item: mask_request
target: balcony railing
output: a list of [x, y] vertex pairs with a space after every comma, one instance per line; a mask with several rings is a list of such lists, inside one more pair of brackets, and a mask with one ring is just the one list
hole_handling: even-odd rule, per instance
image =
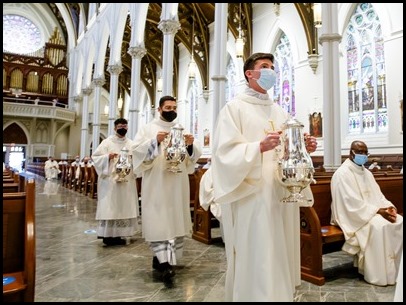
[[3, 98], [3, 116], [23, 117], [27, 117], [46, 118], [59, 120], [67, 122], [74, 122], [76, 113], [72, 110], [68, 109], [66, 105], [47, 101], [37, 101], [24, 99], [12, 98]]

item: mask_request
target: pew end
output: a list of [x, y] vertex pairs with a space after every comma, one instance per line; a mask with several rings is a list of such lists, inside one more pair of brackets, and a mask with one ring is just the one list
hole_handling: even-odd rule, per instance
[[3, 193], [3, 283], [5, 278], [15, 280], [7, 284], [3, 284], [3, 301], [8, 302], [34, 302], [35, 286], [36, 255], [35, 251], [35, 180], [29, 179], [25, 186], [25, 192], [9, 193]]

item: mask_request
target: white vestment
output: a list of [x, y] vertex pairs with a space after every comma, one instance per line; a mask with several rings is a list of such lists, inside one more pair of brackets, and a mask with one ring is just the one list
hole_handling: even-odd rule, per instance
[[[265, 136], [264, 130], [270, 130], [272, 124], [278, 131], [289, 116], [281, 107], [270, 100], [267, 94], [252, 93], [252, 89], [247, 88], [245, 92], [226, 104], [219, 114], [213, 141], [211, 170], [213, 179], [214, 201], [220, 204], [227, 259], [227, 267], [225, 301], [292, 301], [296, 285], [301, 285], [300, 270], [300, 248], [299, 203], [282, 203], [281, 199], [290, 194], [277, 179], [278, 156], [276, 150], [260, 153], [260, 142]], [[314, 202], [309, 186], [301, 192], [310, 200], [303, 205], [310, 205]]]
[[398, 273], [397, 278], [395, 292], [394, 298], [394, 302], [403, 302], [403, 251], [402, 249], [401, 259]]
[[[96, 220], [112, 220], [138, 218], [139, 214], [138, 194], [136, 187], [136, 177], [133, 170], [125, 178], [128, 182], [117, 182], [118, 177], [115, 171], [115, 166], [118, 160], [117, 157], [109, 161], [109, 154], [112, 153], [120, 154], [122, 148], [129, 150], [132, 145], [132, 141], [127, 138], [120, 138], [115, 135], [111, 135], [100, 143], [92, 155], [95, 169], [98, 175], [98, 186]], [[131, 236], [135, 232], [131, 232], [126, 236]]]
[[394, 206], [383, 194], [372, 173], [363, 166], [358, 166], [348, 158], [333, 174], [331, 182], [332, 204], [332, 214], [331, 223], [340, 226], [345, 236], [346, 241], [342, 249], [355, 256], [354, 266], [358, 266], [359, 273], [363, 274], [365, 280], [369, 283], [382, 286], [395, 284], [403, 246], [403, 216], [397, 215], [396, 223], [391, 223], [377, 213], [378, 209]]
[[46, 179], [56, 179], [58, 178], [59, 168], [58, 162], [56, 160], [52, 160], [52, 161], [48, 159], [44, 164], [45, 176]]
[[190, 198], [189, 179], [188, 174], [193, 174], [196, 163], [201, 154], [201, 147], [197, 140], [194, 141], [192, 157], [187, 152], [185, 160], [179, 166], [183, 172], [179, 173], [174, 173], [167, 170], [168, 164], [165, 158], [163, 150], [163, 143], [156, 145], [156, 138], [158, 131], [164, 131], [169, 132], [176, 122], [166, 122], [157, 117], [139, 130], [134, 140], [133, 152], [134, 160], [134, 169], [138, 175], [142, 173], [142, 184], [141, 188], [142, 192], [142, 232], [143, 236], [147, 242], [172, 240], [186, 235], [190, 235], [192, 227], [190, 205]]

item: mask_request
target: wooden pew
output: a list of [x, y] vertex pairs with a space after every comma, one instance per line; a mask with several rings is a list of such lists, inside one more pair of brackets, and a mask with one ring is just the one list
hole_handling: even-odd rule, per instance
[[3, 183], [3, 193], [12, 193], [21, 191], [19, 189], [20, 187], [19, 183], [13, 183], [9, 182], [7, 183]]
[[[330, 225], [331, 211], [331, 200], [330, 179], [319, 179], [316, 184], [311, 184], [311, 188], [314, 196], [314, 205], [311, 207], [300, 207], [301, 244], [301, 275], [302, 279], [317, 285], [324, 285], [325, 279], [322, 263], [322, 255], [340, 250], [345, 240], [343, 233], [339, 227]], [[396, 206], [398, 213], [403, 214], [403, 175], [397, 175], [395, 176], [380, 176], [375, 178], [386, 198]]]
[[212, 238], [211, 229], [214, 227], [219, 227], [219, 223], [217, 219], [213, 216], [210, 210], [206, 211], [201, 207], [199, 198], [200, 182], [203, 175], [207, 169], [200, 168], [196, 170], [195, 175], [196, 184], [194, 196], [195, 198], [194, 202], [194, 206], [193, 229], [192, 238], [198, 241], [202, 242], [206, 244], [211, 244], [218, 241], [222, 241], [221, 237]]
[[[88, 196], [91, 198], [97, 198], [97, 185], [98, 175], [96, 171], [94, 166], [91, 166], [90, 169], [90, 178], [89, 191]], [[139, 190], [138, 192], [140, 192]]]
[[[10, 193], [3, 193], [3, 301], [8, 302], [34, 302], [35, 286], [36, 255], [35, 252], [35, 180], [30, 179], [25, 186], [26, 192]], [[4, 285], [4, 278], [15, 278], [14, 282]]]

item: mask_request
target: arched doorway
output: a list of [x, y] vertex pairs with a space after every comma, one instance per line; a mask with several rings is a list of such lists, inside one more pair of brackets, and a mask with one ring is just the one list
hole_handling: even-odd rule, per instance
[[7, 127], [3, 130], [3, 161], [7, 165], [16, 170], [21, 171], [24, 169], [25, 165], [26, 154], [26, 150], [28, 142], [26, 135], [23, 129], [16, 123], [12, 123]]

